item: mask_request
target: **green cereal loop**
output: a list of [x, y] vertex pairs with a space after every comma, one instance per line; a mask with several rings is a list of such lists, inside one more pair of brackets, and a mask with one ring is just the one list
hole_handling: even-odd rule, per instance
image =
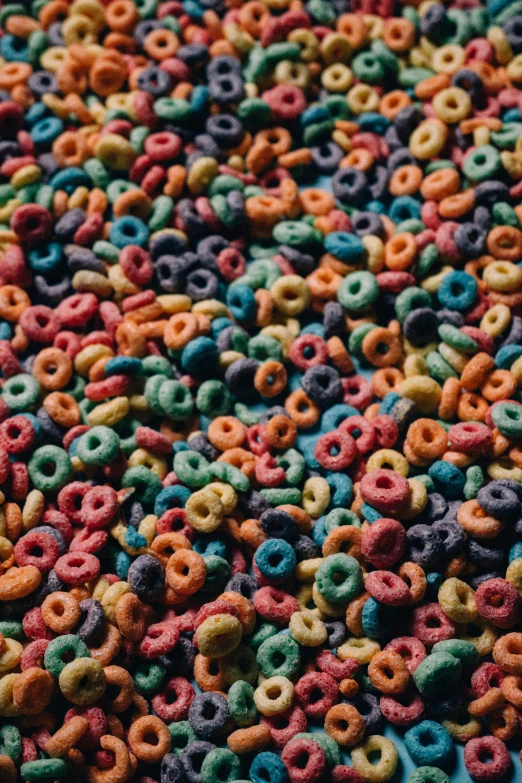
[[29, 781], [40, 781], [40, 780], [61, 778], [66, 775], [71, 771], [71, 764], [60, 758], [49, 758], [28, 762], [21, 765], [20, 772], [22, 779]]
[[48, 185], [39, 185], [35, 198], [36, 203], [51, 211], [53, 202], [53, 197], [54, 193], [52, 188]]
[[12, 620], [5, 620], [0, 622], [0, 632], [5, 638], [9, 638], [14, 639], [18, 641], [24, 641], [26, 637], [24, 632], [22, 623]]
[[441, 324], [438, 329], [438, 334], [443, 342], [456, 350], [473, 354], [478, 351], [478, 345], [475, 340], [457, 328], [450, 324]]
[[58, 637], [50, 642], [44, 654], [44, 664], [46, 669], [55, 677], [59, 677], [61, 673], [67, 664], [62, 660], [65, 655], [73, 655], [74, 659], [87, 658], [90, 656], [89, 650], [86, 644], [78, 637], [72, 634], [68, 634], [63, 636]]
[[425, 486], [428, 493], [436, 491], [436, 487], [434, 483], [432, 477], [427, 474], [420, 474], [415, 476], [414, 476], [416, 480], [420, 481]]
[[166, 415], [163, 407], [159, 402], [159, 392], [161, 387], [167, 380], [163, 374], [157, 374], [148, 378], [145, 384], [144, 395], [150, 410], [154, 413], [160, 416]]
[[120, 439], [116, 432], [108, 427], [101, 425], [92, 428], [78, 439], [77, 448], [77, 455], [82, 462], [86, 465], [103, 466], [107, 465], [115, 459], [118, 453], [120, 446]]
[[120, 438], [120, 449], [127, 458], [129, 455], [138, 448], [135, 436], [135, 433], [138, 427], [142, 426], [140, 422], [135, 419], [124, 418], [115, 428]]
[[455, 165], [452, 161], [445, 159], [439, 160], [431, 161], [426, 165], [425, 170], [425, 174], [427, 175], [436, 171], [449, 168], [455, 170], [457, 169]]
[[84, 706], [92, 704], [97, 701], [104, 695], [106, 687], [106, 677], [104, 669], [96, 659], [84, 657], [67, 664], [60, 674], [59, 679], [59, 685], [60, 689], [67, 700], [79, 706]]
[[283, 676], [291, 679], [299, 670], [301, 663], [300, 649], [298, 643], [289, 636], [277, 634], [265, 640], [260, 646], [257, 652], [256, 659], [260, 670], [263, 675], [268, 678], [275, 676]]
[[246, 641], [247, 645], [255, 651], [257, 651], [264, 641], [265, 641], [278, 633], [279, 628], [275, 623], [265, 622], [260, 624]]
[[432, 306], [432, 300], [430, 294], [422, 288], [411, 286], [402, 291], [397, 297], [395, 303], [396, 312], [398, 320], [402, 323], [412, 310]]
[[383, 80], [385, 76], [386, 70], [385, 66], [381, 59], [374, 53], [370, 51], [358, 53], [353, 59], [351, 66], [354, 75], [359, 79], [370, 84], [377, 84]]
[[10, 184], [5, 184], [0, 186], [0, 205], [3, 206], [11, 199], [15, 198], [15, 191]]
[[258, 130], [267, 125], [271, 119], [272, 111], [268, 103], [260, 98], [253, 97], [241, 101], [237, 108], [237, 116], [243, 123], [248, 130]]
[[228, 707], [231, 716], [241, 729], [254, 725], [256, 723], [258, 714], [254, 699], [254, 689], [251, 684], [241, 679], [237, 679], [231, 686], [228, 692]]
[[209, 484], [212, 480], [212, 475], [211, 467], [203, 455], [196, 451], [190, 450], [186, 450], [175, 454], [173, 462], [173, 470], [182, 483], [191, 488], [199, 488]]
[[303, 140], [306, 146], [313, 146], [327, 140], [335, 128], [334, 120], [330, 119], [326, 119], [320, 122], [311, 124], [306, 127], [303, 132]]
[[462, 171], [468, 178], [474, 182], [480, 182], [492, 178], [502, 167], [502, 163], [499, 152], [491, 145], [481, 145], [471, 150], [464, 159], [462, 166]]
[[158, 375], [168, 378], [173, 378], [173, 371], [170, 363], [164, 356], [155, 356], [151, 355], [143, 358], [141, 361], [141, 368], [140, 375], [147, 377]]
[[171, 736], [171, 752], [178, 754], [182, 752], [189, 743], [198, 739], [197, 735], [188, 721], [187, 720], [170, 723], [167, 727]]
[[443, 38], [443, 44], [455, 44], [463, 46], [468, 42], [472, 34], [471, 22], [468, 14], [458, 9], [449, 9], [447, 13], [447, 18], [450, 23], [449, 25], [449, 29], [454, 29], [453, 33]]
[[444, 358], [436, 351], [431, 351], [426, 357], [426, 363], [430, 376], [441, 383], [451, 377], [458, 377], [458, 374]]
[[492, 209], [493, 221], [494, 223], [502, 225], [508, 225], [517, 228], [521, 227], [517, 216], [513, 208], [507, 202], [500, 202], [493, 205]]
[[232, 402], [230, 393], [227, 386], [222, 382], [218, 380], [209, 380], [203, 382], [198, 389], [196, 397], [196, 408], [204, 415], [211, 419], [228, 414], [230, 411]]
[[406, 88], [413, 88], [422, 81], [435, 75], [434, 71], [428, 68], [416, 67], [404, 68], [398, 75], [398, 82], [401, 87]]
[[230, 484], [237, 492], [247, 492], [250, 488], [250, 482], [247, 476], [238, 468], [228, 463], [216, 461], [210, 464], [210, 470], [213, 476], [220, 481]]
[[243, 423], [247, 426], [251, 426], [260, 422], [261, 417], [261, 413], [251, 411], [249, 407], [243, 403], [235, 403], [234, 408], [234, 415]]
[[[246, 199], [255, 196], [264, 196], [264, 191], [260, 186], [254, 185], [249, 185], [245, 187], [244, 195]], [[256, 258], [255, 252], [252, 252], [252, 245], [250, 248], [250, 255], [254, 258]], [[277, 249], [275, 246], [271, 252], [277, 253]], [[265, 255], [267, 251], [263, 250], [263, 255]]]
[[0, 11], [0, 26], [4, 26], [6, 21], [10, 16], [17, 15], [26, 15], [26, 9], [24, 5], [17, 3], [12, 4], [6, 4]]
[[484, 475], [482, 469], [479, 465], [472, 465], [466, 471], [466, 482], [463, 489], [463, 493], [466, 500], [470, 500], [476, 498], [478, 492], [484, 484]]
[[304, 474], [305, 466], [305, 462], [304, 458], [299, 452], [292, 448], [286, 451], [280, 455], [276, 456], [276, 462], [279, 467], [283, 467], [286, 473], [286, 483], [294, 486], [301, 483]]
[[371, 50], [385, 69], [397, 73], [399, 69], [399, 61], [397, 57], [381, 39], [377, 38], [376, 40], [372, 41]]
[[158, 231], [165, 227], [168, 223], [171, 217], [174, 206], [174, 203], [172, 198], [166, 195], [160, 195], [153, 201], [152, 208], [152, 213], [147, 224], [152, 231]]
[[259, 334], [248, 340], [248, 356], [261, 362], [269, 360], [273, 360], [281, 362], [283, 358], [283, 353], [281, 345], [279, 341], [268, 335]]
[[497, 25], [501, 26], [510, 19], [514, 16], [522, 14], [522, 0], [514, 0], [516, 1], [510, 4], [494, 17], [494, 21]]
[[362, 584], [362, 572], [360, 564], [352, 556], [342, 553], [338, 553], [324, 558], [316, 573], [315, 578], [318, 591], [326, 600], [335, 603], [343, 603], [351, 601], [357, 596]]
[[477, 7], [469, 10], [469, 17], [473, 32], [480, 37], [486, 37], [486, 36], [490, 22], [490, 16], [486, 8]]
[[351, 273], [344, 277], [339, 286], [337, 294], [338, 301], [346, 310], [358, 312], [371, 306], [375, 301], [379, 294], [379, 286], [373, 273], [363, 271]]
[[136, 667], [133, 679], [136, 690], [139, 694], [146, 697], [154, 694], [158, 692], [164, 680], [166, 673], [165, 666], [159, 661], [155, 660], [153, 661], [141, 661]]
[[190, 416], [194, 407], [192, 396], [190, 390], [183, 384], [179, 381], [171, 379], [167, 379], [158, 387], [157, 398], [159, 405], [167, 415], [177, 420], [184, 420]]
[[141, 154], [143, 151], [145, 139], [149, 136], [151, 131], [148, 127], [144, 126], [137, 126], [132, 129], [130, 133], [129, 140], [131, 146], [137, 155]]
[[71, 395], [78, 403], [84, 399], [84, 391], [86, 384], [85, 380], [78, 375], [74, 375], [67, 385], [63, 390], [65, 392]]
[[163, 488], [162, 482], [154, 472], [144, 466], [137, 466], [128, 469], [124, 474], [121, 480], [121, 488], [135, 487], [135, 492], [134, 497], [139, 502], [145, 503], [147, 505], [153, 505], [156, 498]]
[[242, 192], [244, 191], [245, 184], [232, 175], [218, 174], [211, 183], [207, 191], [208, 198], [219, 194], [226, 195], [232, 191], [238, 190]]
[[437, 767], [427, 766], [423, 766], [417, 768], [410, 776], [408, 779], [408, 783], [451, 783], [449, 776], [447, 774]]
[[228, 204], [225, 194], [215, 194], [210, 200], [211, 205], [218, 218], [226, 227], [230, 228], [234, 223], [235, 219]]
[[120, 250], [114, 245], [106, 240], [97, 240], [94, 244], [92, 249], [96, 256], [97, 256], [108, 263], [115, 264], [118, 262]]
[[516, 403], [507, 401], [500, 403], [491, 409], [492, 411], [491, 415], [495, 425], [502, 434], [509, 438], [518, 438], [522, 433], [522, 407]]
[[299, 505], [302, 497], [302, 492], [295, 488], [274, 488], [272, 489], [262, 489], [261, 493], [270, 504], [275, 506], [288, 504], [293, 505]]
[[28, 464], [28, 468], [29, 476], [35, 488], [43, 492], [54, 492], [60, 489], [71, 480], [73, 473], [73, 469], [70, 457], [65, 450], [57, 446], [52, 445], [48, 445], [39, 448], [34, 452]]
[[122, 195], [129, 192], [134, 191], [139, 189], [137, 185], [127, 180], [117, 179], [111, 182], [107, 188], [106, 194], [109, 201], [112, 204]]
[[504, 150], [513, 150], [518, 139], [522, 134], [522, 123], [512, 122], [514, 123], [504, 123], [502, 129], [498, 131], [491, 131], [490, 137], [493, 144], [496, 148]]
[[396, 226], [396, 233], [411, 233], [415, 235], [420, 233], [425, 230], [425, 225], [420, 219], [416, 218], [410, 218], [403, 221]]
[[168, 97], [163, 97], [155, 101], [153, 105], [153, 109], [157, 116], [164, 120], [181, 122], [190, 120], [192, 113], [192, 108], [189, 102], [184, 99], [176, 99]]
[[302, 221], [282, 221], [274, 227], [272, 234], [273, 239], [280, 244], [287, 245], [298, 248], [307, 246], [316, 242], [316, 232], [313, 228]]
[[22, 741], [19, 729], [15, 725], [7, 724], [0, 727], [0, 755], [7, 755], [15, 763], [19, 760], [22, 753]]
[[431, 698], [435, 697], [442, 689], [447, 690], [449, 686], [457, 681], [461, 673], [461, 664], [459, 660], [448, 652], [440, 652], [436, 653], [432, 653], [419, 664], [413, 675], [414, 683], [422, 695]]
[[170, 30], [178, 35], [181, 30], [179, 23], [176, 17], [172, 15], [167, 15], [162, 17], [162, 24], [165, 28]]
[[245, 681], [251, 685], [257, 682], [259, 672], [255, 653], [251, 648], [241, 643], [236, 649], [221, 659], [223, 674], [228, 684], [232, 685], [238, 681]]
[[333, 119], [338, 120], [345, 120], [350, 119], [351, 113], [344, 96], [340, 95], [330, 95], [324, 99], [323, 104]]
[[302, 732], [294, 735], [293, 739], [301, 738], [310, 740], [317, 743], [324, 751], [326, 758], [327, 767], [334, 767], [341, 764], [341, 754], [339, 746], [329, 735], [323, 732]]
[[298, 43], [289, 42], [271, 43], [265, 50], [265, 55], [270, 66], [273, 67], [278, 63], [285, 60], [300, 60], [301, 48]]
[[414, 273], [416, 277], [424, 277], [431, 268], [436, 264], [439, 259], [439, 251], [435, 244], [429, 243], [420, 254], [419, 260], [414, 269]]
[[206, 577], [204, 585], [200, 589], [202, 593], [212, 593], [225, 590], [224, 588], [230, 577], [230, 565], [225, 559], [216, 555], [208, 555], [204, 557], [206, 569]]
[[464, 640], [454, 638], [437, 642], [432, 649], [432, 653], [437, 653], [442, 652], [451, 654], [461, 662], [462, 666], [476, 667], [479, 662], [479, 654], [476, 648], [471, 642]]
[[241, 772], [241, 764], [239, 758], [232, 751], [222, 748], [217, 748], [208, 753], [203, 762], [201, 768], [201, 779], [202, 783], [232, 783], [237, 780]]
[[376, 324], [368, 322], [356, 327], [350, 334], [348, 340], [348, 349], [350, 354], [360, 357], [363, 355], [362, 348], [362, 343], [366, 335], [370, 333], [373, 329], [378, 328]]
[[4, 401], [8, 406], [12, 413], [27, 411], [33, 408], [37, 404], [41, 391], [40, 383], [31, 375], [25, 374], [19, 374], [5, 380], [1, 390], [2, 397]]
[[330, 4], [325, 2], [322, 0], [310, 0], [306, 5], [307, 10], [320, 24], [331, 25], [336, 19], [336, 14]]
[[347, 509], [341, 508], [335, 508], [327, 514], [325, 521], [325, 529], [328, 534], [332, 532], [335, 528], [345, 526], [354, 526], [360, 528], [361, 526], [361, 521], [355, 513]]

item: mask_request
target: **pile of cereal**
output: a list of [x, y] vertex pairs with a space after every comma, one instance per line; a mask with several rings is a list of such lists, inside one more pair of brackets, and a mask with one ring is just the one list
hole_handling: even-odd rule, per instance
[[518, 770], [522, 715], [522, 0], [456, 0], [448, 6], [434, 0], [15, 0], [0, 7], [0, 783], [385, 783], [398, 771], [408, 783], [449, 783], [458, 759], [460, 780], [491, 781]]

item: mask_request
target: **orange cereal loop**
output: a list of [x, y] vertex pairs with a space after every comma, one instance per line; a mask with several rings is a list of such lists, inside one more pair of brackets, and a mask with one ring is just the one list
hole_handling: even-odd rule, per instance
[[303, 534], [309, 534], [312, 528], [312, 520], [308, 513], [304, 511], [301, 507], [290, 504], [284, 504], [276, 508], [285, 511], [293, 517], [297, 524], [299, 532]]
[[459, 508], [457, 514], [458, 521], [465, 531], [476, 538], [483, 539], [491, 539], [496, 537], [504, 528], [504, 523], [487, 514], [480, 506], [476, 498], [463, 503]]
[[324, 300], [335, 300], [338, 288], [342, 280], [341, 275], [337, 274], [333, 269], [326, 267], [322, 267], [314, 270], [311, 274], [307, 276], [306, 281], [308, 283], [312, 297]]
[[61, 392], [56, 391], [46, 396], [43, 402], [43, 407], [49, 415], [51, 419], [61, 426], [68, 428], [78, 425], [81, 421], [81, 412], [77, 402], [71, 395]]
[[326, 253], [321, 256], [318, 267], [320, 269], [325, 269], [333, 270], [338, 276], [345, 276], [350, 273], [357, 270], [358, 267], [346, 264], [333, 256], [332, 254]]
[[33, 367], [33, 374], [36, 379], [45, 390], [56, 391], [66, 386], [72, 376], [73, 370], [73, 365], [71, 360], [64, 351], [57, 348], [45, 348], [36, 355]]
[[167, 29], [159, 29], [151, 31], [146, 37], [143, 46], [148, 55], [154, 59], [161, 61], [175, 55], [180, 45], [180, 42], [176, 34]]
[[11, 90], [11, 98], [17, 103], [21, 105], [24, 109], [28, 109], [35, 101], [35, 100], [29, 87], [25, 84], [16, 84]]
[[3, 505], [2, 509], [6, 524], [6, 534], [8, 539], [13, 542], [19, 538], [22, 529], [23, 521], [22, 512], [17, 503], [12, 502], [8, 502]]
[[238, 18], [241, 26], [251, 35], [255, 38], [259, 38], [265, 26], [271, 18], [270, 12], [265, 4], [259, 0], [251, 0], [239, 8]]
[[134, 356], [141, 357], [145, 355], [146, 351], [146, 341], [138, 326], [131, 321], [127, 321], [119, 324], [116, 330], [116, 340], [120, 353], [127, 356]]
[[16, 783], [18, 776], [18, 772], [14, 762], [8, 755], [1, 754], [0, 757], [0, 777], [4, 783]]
[[348, 554], [358, 560], [362, 560], [361, 547], [361, 538], [362, 534], [360, 529], [353, 525], [344, 525], [335, 528], [329, 533], [322, 546], [322, 553], [324, 557], [339, 553]]
[[56, 71], [56, 75], [59, 91], [64, 94], [75, 93], [82, 95], [87, 91], [88, 85], [88, 81], [87, 76], [82, 65], [73, 59], [60, 63]]
[[193, 673], [195, 681], [201, 690], [206, 692], [213, 691], [219, 691], [224, 690], [228, 685], [222, 670], [223, 664], [223, 659], [211, 659], [199, 654], [195, 657]]
[[136, 50], [136, 43], [132, 37], [118, 32], [110, 32], [103, 40], [103, 44], [104, 48], [110, 48], [118, 50], [121, 54], [134, 54]]
[[291, 150], [292, 144], [292, 137], [290, 133], [286, 128], [280, 127], [275, 127], [258, 131], [254, 138], [254, 143], [261, 140], [269, 144], [275, 156], [283, 155]]
[[177, 592], [187, 595], [192, 595], [198, 591], [204, 583], [206, 578], [206, 568], [204, 559], [197, 553], [189, 549], [180, 549], [171, 556], [166, 567], [166, 577], [171, 587]]
[[261, 364], [256, 371], [254, 378], [254, 388], [264, 397], [274, 397], [283, 392], [287, 384], [287, 373], [284, 365], [280, 362], [271, 360]]
[[486, 721], [490, 731], [493, 736], [505, 742], [514, 738], [518, 732], [519, 725], [518, 722], [518, 712], [512, 705], [508, 704], [488, 714]]
[[284, 404], [285, 409], [289, 414], [291, 418], [296, 424], [299, 429], [306, 429], [314, 426], [320, 418], [320, 410], [308, 397], [303, 389], [297, 389], [288, 396]]
[[362, 349], [365, 359], [371, 364], [376, 367], [387, 367], [395, 364], [402, 358], [402, 347], [400, 339], [389, 328], [377, 327], [369, 332], [364, 338], [362, 342]]
[[113, 0], [105, 9], [104, 15], [106, 23], [111, 29], [120, 33], [132, 33], [137, 20], [139, 18], [135, 4], [130, 0]]
[[114, 54], [121, 58], [120, 62], [112, 56], [110, 60], [107, 56], [102, 56], [98, 58], [92, 67], [89, 74], [89, 82], [93, 91], [102, 97], [106, 97], [119, 91], [123, 85], [127, 76], [127, 68], [122, 56], [113, 49]]
[[103, 215], [108, 205], [108, 200], [106, 194], [99, 188], [93, 188], [89, 193], [87, 203], [87, 214], [90, 215], [98, 213]]
[[488, 233], [487, 240], [488, 251], [497, 259], [512, 261], [518, 261], [522, 253], [522, 232], [514, 227], [505, 225], [495, 227]]
[[54, 22], [66, 20], [69, 10], [69, 4], [64, 0], [51, 0], [51, 2], [45, 4], [40, 10], [38, 14], [38, 18], [43, 30], [45, 30]]
[[89, 155], [85, 136], [77, 132], [64, 132], [53, 142], [52, 151], [59, 165], [63, 167], [80, 166], [86, 161]]
[[448, 443], [448, 438], [447, 433], [444, 427], [433, 419], [422, 418], [416, 420], [409, 426], [406, 437], [407, 442], [411, 448], [419, 457], [431, 460], [435, 460], [446, 451]]
[[475, 197], [474, 188], [469, 189], [444, 198], [439, 203], [439, 215], [444, 218], [448, 219], [461, 217], [470, 211], [475, 205]]
[[277, 159], [278, 165], [290, 169], [299, 166], [305, 166], [311, 164], [313, 159], [311, 151], [307, 148], [302, 148], [290, 151], [278, 156]]
[[255, 457], [251, 452], [237, 446], [236, 448], [228, 449], [218, 457], [218, 461], [226, 462], [241, 470], [252, 481], [255, 474]]
[[339, 165], [339, 168], [353, 167], [359, 169], [357, 170], [365, 171], [369, 170], [375, 162], [375, 158], [369, 150], [361, 147], [352, 150], [342, 159]]
[[393, 121], [401, 110], [410, 105], [412, 101], [408, 94], [401, 90], [395, 90], [382, 96], [379, 102], [379, 112], [384, 116]]
[[384, 650], [375, 654], [371, 660], [368, 667], [368, 675], [373, 686], [386, 695], [397, 695], [403, 692], [406, 688], [409, 682], [410, 676], [404, 660], [399, 654], [390, 650]]
[[357, 709], [351, 705], [344, 703], [334, 705], [327, 713], [324, 720], [324, 730], [333, 740], [343, 747], [352, 747], [361, 741], [365, 735], [366, 725], [363, 718]]
[[278, 449], [286, 449], [290, 448], [294, 445], [297, 438], [297, 427], [295, 422], [284, 415], [280, 414], [272, 417], [266, 425], [265, 431], [271, 447]]
[[362, 624], [362, 612], [366, 603], [370, 597], [369, 593], [364, 592], [349, 603], [346, 612], [345, 622], [350, 633], [359, 638], [364, 636], [364, 630]]
[[413, 195], [418, 191], [422, 181], [422, 170], [417, 166], [409, 165], [402, 166], [395, 170], [390, 180], [389, 187], [390, 191], [394, 196], [407, 195]]
[[487, 401], [482, 397], [472, 392], [463, 392], [459, 399], [457, 409], [457, 415], [461, 421], [484, 421], [489, 408]]
[[0, 67], [0, 89], [12, 90], [16, 85], [25, 83], [31, 74], [33, 69], [28, 63], [18, 62], [10, 62]]
[[485, 382], [481, 385], [480, 390], [484, 398], [492, 403], [497, 401], [507, 399], [513, 395], [517, 388], [517, 383], [515, 378], [509, 370], [496, 369], [488, 376]]
[[255, 550], [268, 538], [260, 526], [258, 520], [254, 519], [247, 519], [241, 525], [240, 532], [242, 541], [253, 550]]
[[459, 174], [455, 169], [449, 168], [445, 168], [434, 171], [423, 179], [420, 189], [421, 194], [425, 200], [430, 200], [441, 201], [442, 199], [454, 194], [459, 190], [460, 184], [460, 178]]
[[240, 755], [245, 753], [258, 752], [267, 745], [271, 738], [271, 734], [267, 724], [262, 723], [248, 728], [238, 729], [228, 736], [227, 741], [228, 748], [234, 753]]
[[404, 379], [404, 375], [399, 369], [392, 367], [386, 367], [381, 369], [376, 370], [373, 374], [371, 382], [373, 391], [376, 396], [382, 399], [390, 392], [397, 392]]
[[73, 93], [68, 93], [64, 99], [65, 104], [71, 113], [75, 114], [78, 119], [83, 123], [87, 125], [93, 122], [93, 118], [90, 112], [80, 96]]
[[113, 205], [113, 213], [116, 218], [126, 215], [131, 215], [145, 221], [149, 218], [152, 208], [152, 202], [148, 195], [139, 188], [134, 190], [130, 190], [123, 193], [117, 198]]
[[302, 208], [308, 214], [319, 216], [328, 215], [335, 207], [335, 200], [333, 196], [325, 190], [318, 188], [308, 188], [300, 192], [299, 197]]
[[354, 364], [341, 338], [337, 336], [333, 336], [327, 340], [327, 348], [330, 359], [336, 368], [344, 375], [348, 375], [354, 371]]
[[457, 412], [458, 402], [461, 391], [462, 385], [460, 380], [456, 378], [449, 378], [443, 383], [441, 399], [439, 406], [438, 414], [440, 419], [449, 420], [455, 417]]
[[230, 448], [239, 447], [244, 443], [246, 436], [246, 428], [244, 424], [233, 416], [218, 416], [210, 424], [208, 428], [208, 437], [213, 446], [217, 448], [221, 451], [225, 451]]
[[282, 201], [285, 212], [285, 216], [289, 219], [297, 219], [301, 214], [302, 210], [298, 185], [293, 179], [287, 178], [282, 181], [279, 187], [281, 201]]
[[46, 625], [54, 632], [60, 634], [67, 634], [79, 621], [81, 616], [81, 612], [78, 601], [69, 593], [56, 591], [50, 594], [44, 601], [41, 607], [42, 617]]
[[171, 738], [168, 729], [164, 722], [157, 717], [152, 715], [145, 715], [131, 724], [128, 734], [128, 743], [131, 750], [139, 761], [147, 763], [156, 763], [162, 760], [165, 754], [169, 752], [171, 744]]
[[434, 97], [440, 91], [451, 86], [451, 79], [449, 75], [441, 73], [420, 81], [414, 88], [415, 96], [421, 100], [428, 100]]
[[408, 52], [413, 46], [415, 42], [415, 28], [411, 21], [405, 18], [397, 18], [386, 19], [384, 23], [383, 40], [390, 50], [397, 54], [402, 54]]
[[0, 287], [0, 317], [11, 322], [15, 322], [19, 320], [20, 316], [25, 309], [31, 305], [31, 301], [25, 291], [17, 286], [13, 285], [4, 285]]
[[367, 28], [362, 17], [356, 14], [342, 14], [336, 24], [336, 29], [346, 37], [353, 49], [357, 49], [364, 45], [367, 38]]
[[479, 388], [486, 380], [489, 374], [493, 369], [495, 365], [494, 359], [488, 354], [484, 352], [480, 352], [470, 359], [461, 374], [461, 383], [468, 390], [473, 391]]
[[54, 686], [54, 678], [50, 673], [37, 666], [33, 666], [23, 671], [17, 678], [14, 684], [12, 693], [13, 703], [22, 715], [34, 715], [40, 713], [49, 703], [53, 694]]
[[488, 288], [482, 277], [483, 270], [496, 260], [493, 257], [488, 255], [472, 260], [467, 262], [464, 267], [464, 271], [473, 276], [477, 282], [479, 289], [484, 291]]
[[407, 269], [414, 261], [417, 253], [417, 246], [415, 236], [408, 232], [404, 232], [391, 237], [385, 244], [385, 265], [390, 269], [394, 271], [402, 271]]

